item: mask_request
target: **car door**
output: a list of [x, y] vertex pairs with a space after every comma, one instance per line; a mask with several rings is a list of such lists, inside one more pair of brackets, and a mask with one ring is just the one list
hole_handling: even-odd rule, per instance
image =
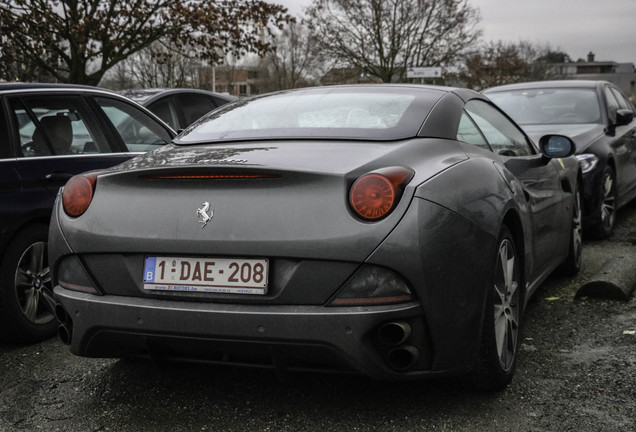
[[15, 173], [20, 186], [7, 196], [3, 195], [3, 201], [8, 200], [12, 202], [16, 220], [38, 214], [49, 214], [58, 189], [72, 176], [81, 172], [114, 165], [122, 162], [129, 157], [110, 147], [104, 135], [98, 127], [95, 117], [79, 95], [40, 94], [34, 95], [7, 96], [8, 117], [12, 128], [13, 155], [9, 164]]
[[527, 216], [531, 223], [524, 228], [530, 235], [530, 254], [532, 269], [527, 269], [533, 272], [540, 272], [553, 261], [555, 255], [563, 248], [566, 254], [565, 246], [569, 232], [566, 228], [567, 217], [562, 204], [564, 197], [559, 172], [566, 170], [556, 161], [545, 158], [536, 150], [527, 137], [518, 127], [495, 107], [482, 100], [471, 100], [465, 106], [466, 111], [485, 139], [490, 149], [501, 157], [494, 159], [495, 166], [508, 182], [520, 181], [524, 196], [518, 198], [527, 204]]
[[[636, 120], [632, 120], [631, 122], [625, 125], [617, 125], [612, 128], [607, 128], [610, 132], [610, 137], [617, 164], [617, 176], [619, 204], [624, 204], [628, 201], [636, 196]], [[632, 104], [615, 88], [610, 86], [605, 86], [605, 96], [609, 118], [611, 122], [616, 123], [618, 109], [627, 110], [634, 112]]]
[[[126, 145], [126, 141], [119, 135], [116, 128], [107, 124], [108, 118], [91, 108], [86, 94], [72, 93], [39, 92], [5, 96], [7, 122], [10, 126], [8, 153], [1, 162], [4, 174], [0, 179], [1, 202], [3, 207], [2, 218], [6, 223], [3, 228], [9, 233], [15, 230], [26, 221], [38, 218], [48, 218], [58, 190], [71, 177], [82, 172], [114, 166], [134, 156]], [[164, 144], [171, 139], [170, 132], [163, 126], [132, 105], [130, 112], [140, 117], [147, 117], [146, 122], [157, 130], [162, 130], [162, 136], [147, 138], [156, 144], [138, 146], [135, 150], [151, 148]], [[132, 115], [121, 113], [119, 123], [136, 123]], [[137, 145], [130, 141], [131, 146]]]

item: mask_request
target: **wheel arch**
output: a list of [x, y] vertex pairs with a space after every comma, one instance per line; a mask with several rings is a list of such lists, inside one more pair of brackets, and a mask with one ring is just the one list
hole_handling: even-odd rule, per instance
[[50, 223], [50, 212], [48, 215], [42, 214], [38, 214], [30, 218], [20, 221], [20, 223], [10, 229], [10, 234], [4, 238], [1, 246], [0, 253], [0, 263], [4, 258], [9, 249], [9, 246], [15, 239], [18, 236], [24, 231], [30, 227], [41, 225], [48, 227]]

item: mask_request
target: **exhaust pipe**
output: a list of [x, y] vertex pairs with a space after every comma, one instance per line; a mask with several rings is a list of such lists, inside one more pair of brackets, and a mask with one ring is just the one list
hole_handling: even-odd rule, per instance
[[58, 327], [58, 335], [62, 343], [66, 345], [70, 345], [71, 344], [72, 336], [72, 326], [68, 326], [64, 324], [63, 324]]
[[72, 336], [73, 330], [72, 332], [73, 325], [72, 321], [69, 316], [64, 309], [61, 304], [56, 304], [55, 309], [55, 313], [56, 317], [60, 323], [60, 325], [58, 328], [58, 335], [60, 339], [64, 344], [69, 345], [71, 344]]
[[386, 360], [389, 366], [394, 370], [403, 371], [410, 369], [416, 364], [420, 357], [420, 351], [415, 347], [411, 345], [405, 345], [394, 349], [389, 352]]
[[60, 323], [63, 323], [70, 319], [68, 315], [63, 307], [60, 303], [55, 304], [54, 312], [57, 319]]
[[391, 346], [397, 346], [402, 344], [407, 341], [411, 334], [412, 329], [409, 323], [402, 321], [395, 322], [389, 322], [382, 325], [378, 331], [378, 338], [383, 344]]

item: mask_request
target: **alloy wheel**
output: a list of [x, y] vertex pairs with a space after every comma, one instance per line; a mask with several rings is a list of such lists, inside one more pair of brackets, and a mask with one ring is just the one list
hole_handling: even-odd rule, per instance
[[513, 243], [506, 237], [500, 244], [495, 276], [494, 293], [494, 330], [497, 354], [503, 371], [508, 371], [513, 367], [515, 358], [519, 333], [520, 302], [519, 281], [519, 272], [517, 260]]
[[572, 226], [572, 233], [571, 235], [572, 239], [571, 252], [574, 258], [576, 267], [580, 267], [580, 263], [582, 258], [582, 238], [583, 234], [582, 225], [582, 213], [580, 192], [577, 190], [575, 195], [574, 202]]
[[37, 242], [28, 247], [19, 259], [15, 275], [15, 287], [18, 301], [24, 315], [27, 320], [35, 324], [45, 324], [51, 322], [54, 318], [55, 301], [52, 293], [51, 284], [47, 253], [47, 242]]
[[611, 172], [605, 172], [603, 177], [602, 186], [601, 220], [602, 225], [610, 229], [613, 228], [615, 216], [615, 191], [614, 178]]

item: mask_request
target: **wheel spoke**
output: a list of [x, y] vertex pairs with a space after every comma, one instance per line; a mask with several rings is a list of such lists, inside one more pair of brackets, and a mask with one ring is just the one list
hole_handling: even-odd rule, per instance
[[50, 284], [51, 281], [50, 268], [49, 266], [45, 267], [41, 270], [39, 275], [44, 284]]
[[40, 273], [44, 265], [46, 244], [40, 242], [32, 245], [30, 249], [30, 264], [29, 269], [34, 276]]
[[23, 293], [25, 294], [24, 303], [22, 307], [24, 314], [31, 322], [36, 322], [37, 318], [37, 313], [39, 301], [39, 296], [35, 289], [31, 288]]
[[505, 350], [505, 346], [507, 338], [508, 328], [507, 319], [503, 312], [500, 316], [495, 318], [495, 338], [498, 356], [501, 362], [503, 358]]
[[605, 197], [609, 197], [614, 198], [610, 196], [613, 188], [613, 180], [612, 176], [608, 175], [606, 175], [603, 183], [604, 195]]
[[497, 268], [497, 272], [495, 285], [495, 289], [497, 293], [500, 298], [500, 302], [503, 304], [505, 303], [505, 299], [507, 288], [509, 282], [509, 278], [508, 253], [506, 245], [502, 244], [499, 250], [499, 262]]
[[614, 182], [613, 176], [607, 172], [604, 177], [602, 186], [603, 196], [601, 206], [601, 219], [604, 224], [611, 227], [613, 225], [613, 221], [615, 213], [615, 205]]
[[507, 260], [506, 265], [507, 263], [506, 270], [506, 278], [505, 276], [506, 284], [505, 288], [507, 294], [511, 294], [514, 290], [515, 288], [513, 287], [514, 283], [513, 282], [515, 262], [514, 256], [513, 256]]
[[505, 348], [504, 356], [502, 358], [502, 362], [507, 368], [511, 363], [514, 356], [514, 350], [517, 345], [517, 336], [518, 338], [517, 324], [516, 320], [512, 319], [512, 317], [508, 317], [507, 326], [507, 344]]
[[608, 205], [607, 203], [603, 203], [601, 208], [602, 216], [602, 220], [605, 221], [609, 220], [613, 217], [614, 213], [614, 206], [612, 205]]
[[573, 249], [575, 256], [579, 257], [582, 246], [582, 212], [580, 202], [580, 193], [577, 191], [575, 198], [574, 208], [573, 223], [573, 231], [572, 235], [573, 245]]
[[15, 279], [15, 283], [16, 289], [17, 291], [20, 287], [24, 288], [27, 288], [31, 286], [32, 279], [33, 279], [31, 275], [25, 270], [21, 268], [18, 268], [16, 272]]
[[55, 311], [55, 308], [56, 302], [52, 292], [47, 288], [43, 288], [41, 291], [41, 295], [43, 300], [44, 300], [44, 305], [47, 311], [54, 315]]

